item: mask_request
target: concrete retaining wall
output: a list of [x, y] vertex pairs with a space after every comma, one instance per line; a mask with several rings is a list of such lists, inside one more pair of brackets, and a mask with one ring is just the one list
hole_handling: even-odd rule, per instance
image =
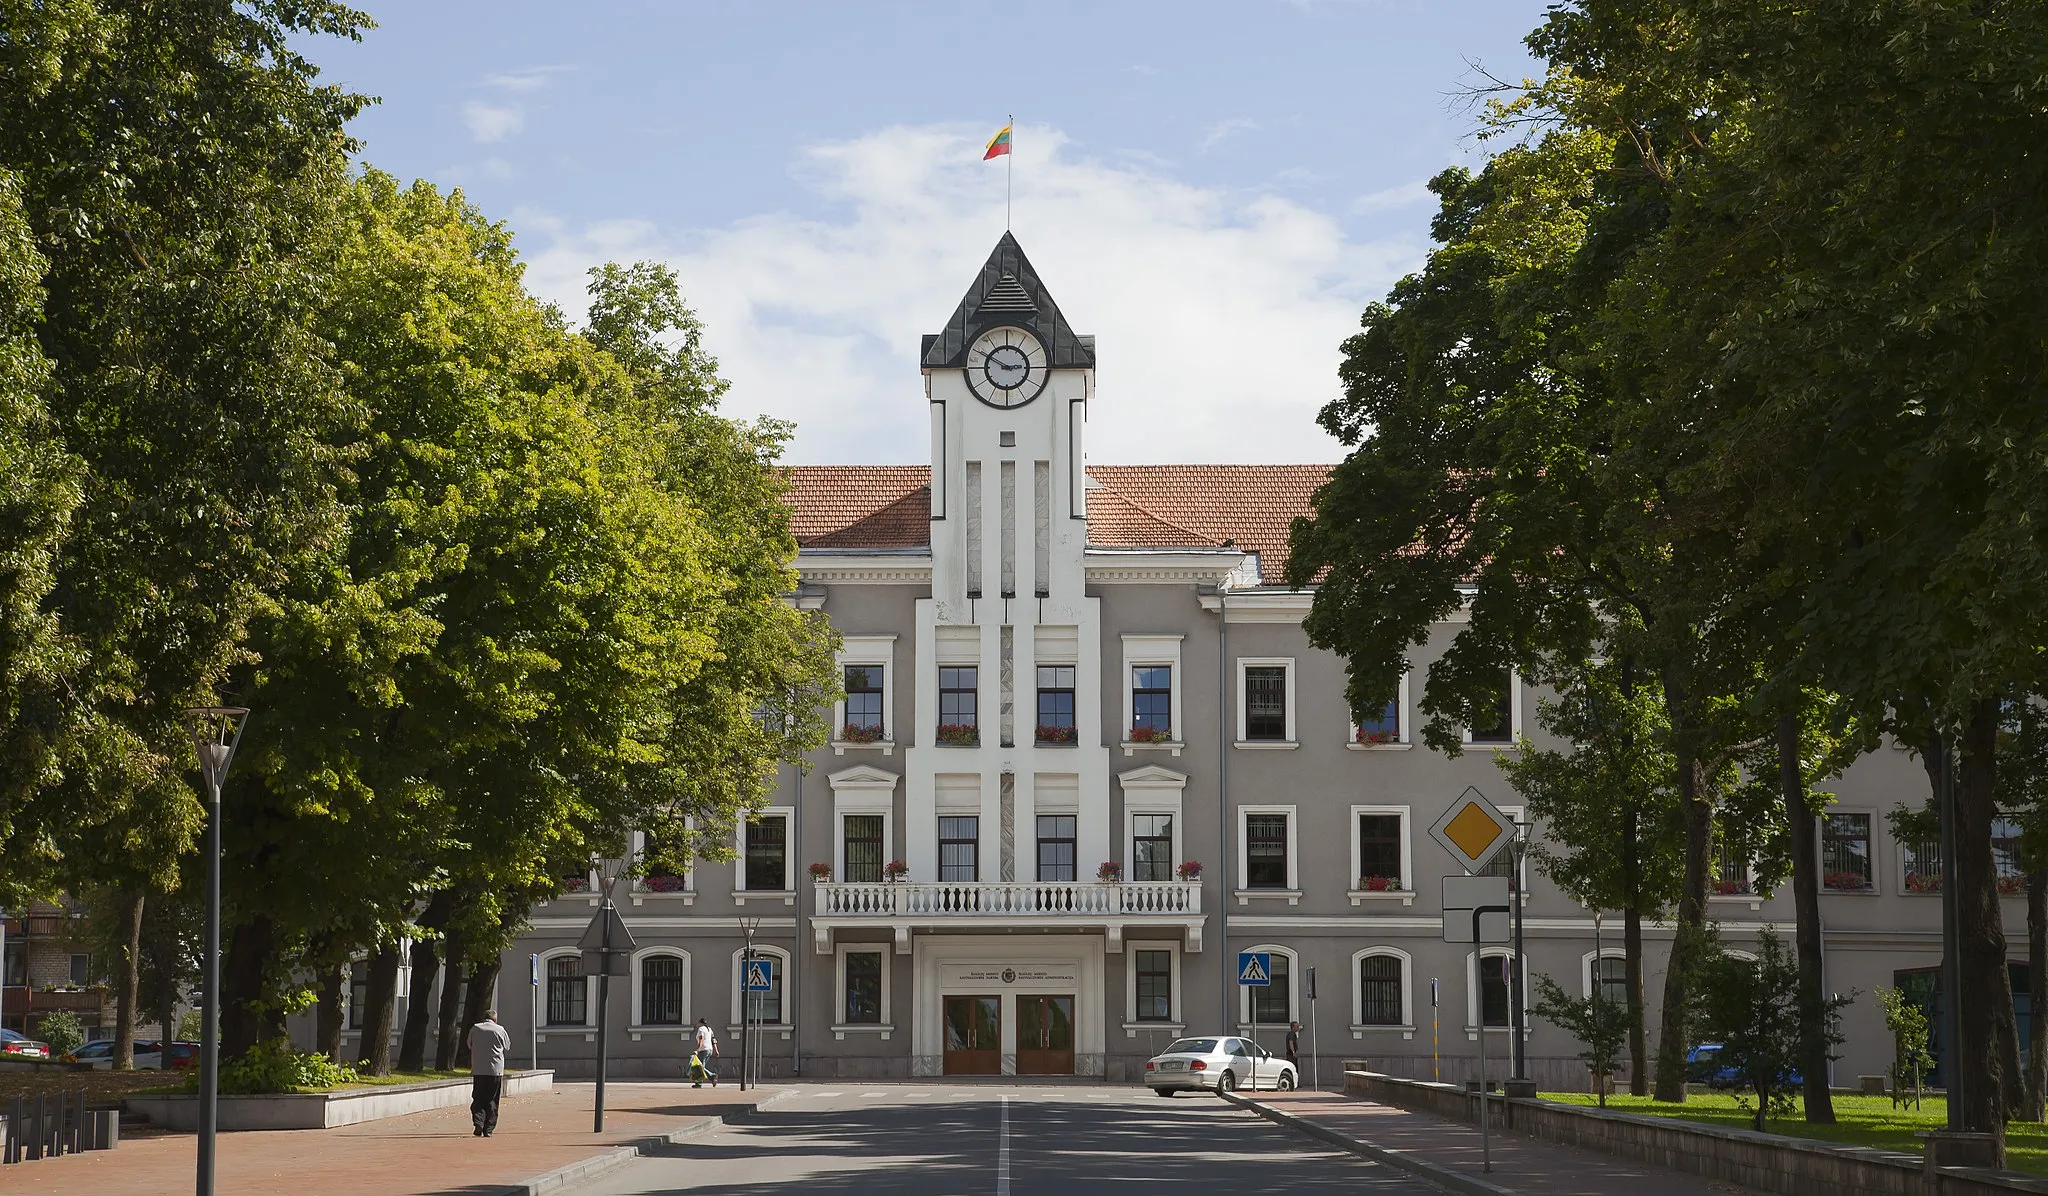
[[[2008, 1196], [2016, 1192], [2048, 1196], [2048, 1180], [2002, 1171], [1957, 1167], [1926, 1169], [1919, 1155], [1831, 1145], [1790, 1137], [1531, 1099], [1495, 1098], [1489, 1102], [1493, 1126], [1546, 1141], [1595, 1150], [1784, 1196], [1956, 1196]], [[1477, 1125], [1479, 1097], [1450, 1085], [1410, 1080], [1346, 1068], [1345, 1091], [1355, 1097]]]
[[[472, 1084], [465, 1078], [420, 1083], [353, 1089], [330, 1093], [219, 1097], [217, 1109], [219, 1131], [333, 1128], [435, 1109], [468, 1105]], [[124, 1098], [124, 1108], [147, 1117], [157, 1126], [180, 1132], [196, 1132], [198, 1117], [197, 1094], [150, 1094]], [[551, 1090], [554, 1072], [544, 1070], [507, 1073], [503, 1096], [513, 1097]]]

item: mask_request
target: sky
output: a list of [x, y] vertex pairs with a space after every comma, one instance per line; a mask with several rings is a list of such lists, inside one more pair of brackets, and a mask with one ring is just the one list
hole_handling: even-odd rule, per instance
[[[1072, 327], [1097, 336], [1098, 370], [1087, 435], [1091, 462], [1332, 462], [1343, 450], [1313, 422], [1337, 391], [1336, 365], [1364, 307], [1424, 260], [1434, 202], [1424, 183], [1442, 168], [1482, 161], [1468, 90], [1487, 74], [1514, 81], [1538, 72], [1521, 41], [1543, 18], [1544, 0], [1040, 0], [1031, 4], [625, 0], [358, 0], [380, 23], [359, 42], [308, 41], [303, 48], [329, 81], [380, 98], [352, 127], [370, 165], [462, 190], [489, 216], [512, 228], [534, 292], [580, 319], [589, 269], [606, 261], [663, 260], [674, 268], [731, 386], [724, 413], [793, 421], [793, 463], [921, 463], [928, 455], [928, 424], [917, 361], [919, 337], [942, 326], [1005, 228], [1010, 226]], [[1014, 157], [983, 162], [982, 145], [1014, 114]]]

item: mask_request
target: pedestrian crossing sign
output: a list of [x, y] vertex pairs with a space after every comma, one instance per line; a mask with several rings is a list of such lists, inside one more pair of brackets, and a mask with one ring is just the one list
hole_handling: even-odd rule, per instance
[[1239, 954], [1238, 961], [1238, 983], [1242, 986], [1270, 986], [1271, 966], [1271, 953], [1246, 951]]
[[745, 965], [745, 992], [772, 992], [773, 960], [749, 960]]

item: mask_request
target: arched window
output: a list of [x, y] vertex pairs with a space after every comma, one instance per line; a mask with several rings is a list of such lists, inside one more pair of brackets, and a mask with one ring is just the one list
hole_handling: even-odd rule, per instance
[[1400, 1026], [1407, 1025], [1405, 960], [1400, 956], [1385, 952], [1362, 954], [1358, 959], [1358, 1024], [1362, 1026]]
[[1265, 944], [1242, 948], [1246, 951], [1270, 955], [1270, 983], [1265, 986], [1241, 986], [1240, 1017], [1246, 1024], [1280, 1027], [1298, 1019], [1294, 979], [1297, 961], [1296, 954], [1292, 949], [1276, 945]]
[[564, 953], [546, 960], [545, 1024], [549, 1026], [583, 1026], [588, 1024], [588, 987], [580, 954]]
[[686, 1013], [685, 994], [686, 969], [685, 960], [673, 953], [651, 954], [639, 961], [640, 982], [639, 987], [640, 1009], [639, 1025], [683, 1025]]
[[732, 1026], [740, 1025], [743, 1014], [759, 1025], [788, 1025], [783, 997], [789, 968], [789, 954], [783, 948], [757, 945], [753, 950], [755, 958], [771, 962], [769, 991], [749, 993], [743, 991], [744, 949], [733, 952], [732, 959]]

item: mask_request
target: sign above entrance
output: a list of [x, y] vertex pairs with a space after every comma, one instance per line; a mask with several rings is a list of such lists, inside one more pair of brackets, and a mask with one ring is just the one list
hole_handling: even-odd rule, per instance
[[1072, 991], [1077, 984], [1080, 970], [1077, 964], [1068, 962], [1026, 964], [943, 964], [940, 969], [940, 983], [943, 988], [954, 989], [967, 986], [984, 987], [984, 991], [999, 989], [1018, 989], [1042, 991], [1054, 986], [1064, 986], [1058, 991]]
[[1516, 833], [1516, 824], [1475, 788], [1469, 787], [1430, 828], [1430, 833], [1468, 873], [1476, 873], [1512, 842]]
[[1271, 958], [1270, 953], [1245, 951], [1238, 955], [1238, 983], [1242, 986], [1271, 986]]

